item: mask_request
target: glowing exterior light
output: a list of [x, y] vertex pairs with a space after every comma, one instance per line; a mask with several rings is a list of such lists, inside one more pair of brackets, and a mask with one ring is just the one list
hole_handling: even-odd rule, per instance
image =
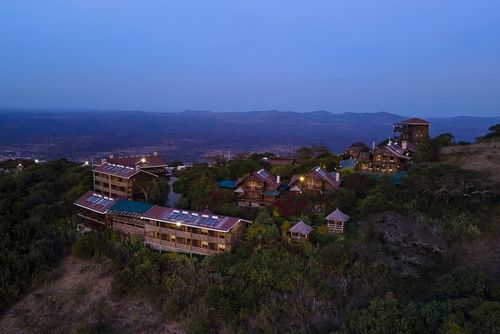
[[37, 159], [33, 160], [36, 162], [34, 163], [39, 163], [39, 160]]
[[300, 178], [299, 178], [302, 183], [305, 179], [304, 176], [300, 176]]
[[142, 163], [145, 163], [146, 161], [145, 157], [144, 159], [143, 157], [141, 160]]
[[85, 165], [89, 165], [89, 161], [85, 161], [84, 163]]
[[182, 225], [180, 224], [182, 223], [178, 222], [176, 223], [177, 227], [180, 227]]

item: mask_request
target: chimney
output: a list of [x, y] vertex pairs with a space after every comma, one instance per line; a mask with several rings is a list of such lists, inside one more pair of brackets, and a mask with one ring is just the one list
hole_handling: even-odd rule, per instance
[[154, 151], [153, 154], [154, 156], [158, 156], [158, 152], [156, 151]]
[[280, 184], [281, 179], [280, 175], [277, 175], [276, 178], [276, 183]]
[[407, 141], [402, 141], [401, 145], [403, 150], [407, 150], [408, 146], [407, 145]]
[[112, 155], [111, 153], [109, 156], [110, 159], [113, 159], [114, 157], [113, 153]]
[[336, 172], [335, 176], [336, 182], [339, 182], [340, 180], [340, 173], [338, 172]]

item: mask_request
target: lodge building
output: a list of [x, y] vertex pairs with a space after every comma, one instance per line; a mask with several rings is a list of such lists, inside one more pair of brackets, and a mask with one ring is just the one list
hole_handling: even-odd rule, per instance
[[413, 144], [417, 144], [424, 139], [429, 137], [429, 128], [431, 123], [427, 121], [417, 118], [412, 118], [394, 124], [395, 139], [401, 142], [406, 141]]
[[215, 215], [201, 212], [182, 211], [140, 202], [136, 202], [123, 199], [113, 199], [90, 191], [85, 194], [74, 203], [77, 208], [77, 222], [80, 230], [99, 230], [111, 229], [116, 231], [123, 237], [136, 237], [143, 240], [145, 245], [154, 249], [203, 255], [209, 255], [224, 252], [231, 252], [241, 238], [249, 222], [239, 218]]
[[154, 182], [158, 177], [157, 175], [141, 169], [135, 169], [130, 167], [105, 162], [100, 165], [95, 165], [93, 168], [94, 192], [109, 197], [123, 198], [133, 200], [140, 191], [134, 186], [137, 184], [143, 182]]
[[215, 254], [219, 252], [230, 252], [244, 233], [246, 221], [233, 217], [226, 217], [178, 210], [170, 208], [156, 206], [144, 214], [143, 218], [145, 222], [145, 244], [155, 249], [170, 251], [176, 251], [206, 255]]
[[410, 163], [412, 150], [410, 150], [405, 142], [401, 145], [393, 141], [389, 141], [388, 144], [375, 148], [369, 152], [360, 155], [357, 167], [360, 171], [365, 172], [372, 173], [393, 174], [405, 168]]
[[237, 180], [235, 185], [237, 189], [234, 191], [238, 205], [243, 206], [257, 207], [263, 205], [271, 205], [277, 200], [280, 194], [280, 177], [273, 178], [275, 177], [263, 168]]
[[116, 157], [114, 155], [110, 155], [109, 158], [101, 160], [101, 164], [106, 163], [127, 167], [131, 168], [135, 170], [142, 170], [160, 176], [166, 176], [166, 170], [168, 166], [166, 162], [159, 156], [157, 152], [154, 152], [153, 155], [122, 156]]
[[306, 192], [314, 194], [322, 194], [339, 188], [341, 184], [340, 173], [334, 173], [334, 175], [330, 174], [323, 168], [319, 166], [316, 166], [307, 173], [303, 175], [294, 175], [291, 180], [290, 185], [290, 191], [297, 192]]

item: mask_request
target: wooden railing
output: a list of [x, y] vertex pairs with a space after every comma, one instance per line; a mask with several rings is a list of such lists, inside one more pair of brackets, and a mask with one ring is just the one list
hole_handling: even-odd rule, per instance
[[146, 236], [145, 239], [145, 243], [153, 248], [158, 249], [169, 251], [179, 252], [194, 253], [202, 255], [210, 255], [219, 253], [224, 251], [218, 251], [216, 250], [192, 245], [169, 241], [153, 238]]

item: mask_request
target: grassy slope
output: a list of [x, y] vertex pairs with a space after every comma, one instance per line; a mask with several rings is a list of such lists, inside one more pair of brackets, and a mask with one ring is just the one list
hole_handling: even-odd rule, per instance
[[[500, 142], [492, 142], [488, 143], [480, 143], [463, 146], [453, 146], [442, 148], [442, 160], [448, 163], [460, 165], [462, 168], [482, 173], [488, 181], [493, 183], [500, 182]], [[462, 254], [462, 260], [465, 266], [482, 272], [486, 278], [497, 280], [500, 278], [500, 243], [497, 241], [500, 240], [499, 230], [500, 222], [500, 217], [492, 212], [492, 216], [496, 215], [497, 227], [475, 240], [464, 242]]]
[[90, 261], [82, 261], [70, 256], [63, 260], [61, 264], [53, 273], [53, 278], [49, 279], [49, 283], [39, 287], [27, 294], [6, 311], [0, 322], [0, 333], [84, 333], [95, 332], [118, 333], [179, 333], [180, 329], [174, 324], [168, 322], [158, 309], [147, 301], [134, 298], [122, 298], [118, 300], [111, 297], [110, 288], [113, 274], [107, 270], [105, 265]]
[[489, 143], [483, 143], [461, 146], [454, 146], [446, 147], [442, 149], [443, 160], [446, 162], [459, 165], [465, 169], [481, 172], [493, 182], [500, 182], [500, 142], [493, 142]]

